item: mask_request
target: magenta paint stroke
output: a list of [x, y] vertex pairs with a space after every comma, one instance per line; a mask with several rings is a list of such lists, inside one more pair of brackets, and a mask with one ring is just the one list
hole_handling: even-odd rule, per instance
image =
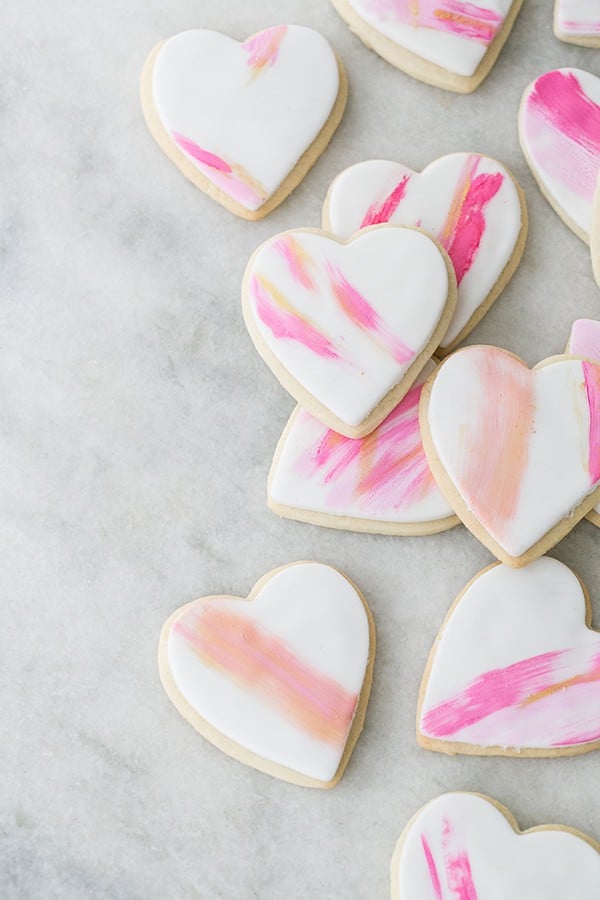
[[392, 219], [406, 193], [411, 176], [410, 174], [405, 174], [396, 185], [388, 196], [381, 200], [377, 200], [370, 206], [362, 220], [360, 227], [361, 229], [370, 226], [387, 223]]
[[584, 360], [582, 364], [587, 403], [589, 412], [588, 468], [592, 485], [600, 482], [600, 365], [595, 364]]
[[314, 265], [313, 260], [294, 236], [288, 234], [282, 236], [273, 242], [273, 249], [280, 254], [286, 262], [289, 272], [293, 279], [305, 289], [310, 291], [314, 290], [316, 285], [310, 270]]
[[225, 160], [217, 155], [204, 149], [190, 139], [174, 131], [170, 134], [174, 142], [180, 149], [198, 165], [209, 180], [242, 205], [249, 209], [256, 209], [264, 203], [268, 192], [239, 167], [233, 166]]
[[439, 876], [433, 855], [429, 844], [425, 835], [421, 834], [421, 841], [427, 865], [433, 892], [435, 896], [434, 900], [443, 900], [442, 888]]
[[452, 900], [478, 900], [477, 892], [475, 886], [468, 852], [465, 848], [459, 847], [449, 819], [445, 818], [442, 821], [442, 845], [444, 856], [446, 879]]
[[382, 347], [399, 365], [407, 365], [414, 357], [414, 352], [395, 335], [378, 313], [368, 301], [354, 286], [349, 283], [339, 268], [327, 261], [326, 268], [330, 281], [332, 292], [340, 307], [352, 322], [366, 332], [370, 332], [374, 337], [378, 345]]
[[448, 33], [489, 45], [503, 24], [503, 17], [496, 12], [476, 4], [459, 0], [383, 0], [370, 0], [368, 7], [371, 13], [381, 19], [415, 27], [420, 27]]

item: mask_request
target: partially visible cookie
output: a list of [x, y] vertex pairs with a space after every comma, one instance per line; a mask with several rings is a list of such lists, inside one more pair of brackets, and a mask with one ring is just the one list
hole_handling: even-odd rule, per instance
[[592, 216], [592, 222], [590, 236], [590, 247], [593, 271], [596, 282], [600, 288], [600, 173], [593, 203]]
[[363, 725], [371, 684], [375, 647], [375, 630], [370, 612], [359, 590], [337, 570], [316, 562], [297, 562], [270, 572], [257, 583], [248, 597], [207, 596], [179, 608], [164, 624], [159, 643], [159, 668], [164, 689], [182, 716], [205, 738], [232, 757], [265, 773], [303, 786], [329, 788], [339, 782]]
[[600, 845], [590, 837], [572, 828], [556, 825], [540, 826], [521, 832], [510, 811], [492, 798], [479, 794], [456, 792], [441, 795], [426, 805], [409, 821], [396, 846], [391, 865], [392, 900], [568, 900], [597, 900], [600, 881]]
[[[571, 355], [588, 360], [592, 362], [600, 363], [600, 322], [587, 319], [581, 319], [574, 322], [569, 339], [566, 352]], [[587, 519], [600, 528], [600, 503], [588, 513]]]
[[600, 79], [586, 71], [573, 68], [564, 68], [551, 71], [539, 77], [527, 87], [523, 95], [519, 116], [519, 132], [522, 149], [542, 193], [565, 223], [585, 242], [589, 244], [593, 206], [600, 169]]
[[347, 81], [343, 65], [323, 36], [314, 30], [298, 25], [279, 25], [259, 32], [241, 43], [221, 33], [200, 29], [183, 32], [157, 45], [148, 57], [141, 78], [142, 107], [150, 131], [164, 152], [197, 187], [238, 216], [252, 221], [263, 217], [279, 205], [304, 177], [330, 141], [342, 117], [347, 99]]
[[417, 740], [423, 748], [449, 754], [498, 755], [521, 757], [552, 757], [573, 755], [600, 749], [600, 633], [591, 630], [592, 611], [587, 590], [571, 570], [555, 559], [544, 557], [519, 570], [498, 563], [479, 573], [457, 597], [435, 641], [421, 684], [417, 717]]
[[528, 229], [527, 207], [523, 190], [507, 168], [495, 160], [479, 153], [452, 153], [431, 163], [419, 174], [402, 164], [383, 160], [370, 160], [351, 166], [336, 177], [329, 190], [323, 208], [323, 227], [344, 240], [362, 228], [383, 223], [421, 227], [436, 238], [448, 253], [455, 269], [457, 281], [457, 307], [449, 328], [440, 345], [438, 353], [446, 354], [462, 341], [486, 313], [514, 274], [523, 253]]
[[524, 0], [480, 0], [475, 4], [466, 0], [347, 0], [331, 0], [335, 9], [362, 41], [390, 63], [418, 80], [459, 93], [473, 92], [489, 73], [508, 37]]
[[554, 23], [554, 32], [557, 38], [565, 42], [593, 48], [600, 47], [600, 0], [555, 0]]

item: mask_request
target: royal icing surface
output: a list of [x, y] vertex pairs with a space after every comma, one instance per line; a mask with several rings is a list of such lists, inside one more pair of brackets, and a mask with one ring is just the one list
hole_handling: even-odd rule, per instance
[[589, 237], [593, 204], [600, 165], [600, 79], [582, 70], [566, 68], [549, 72], [534, 81], [526, 90], [522, 101], [519, 120], [521, 141], [534, 174], [549, 197], [582, 234]]
[[376, 160], [360, 163], [342, 172], [334, 182], [327, 199], [324, 216], [333, 234], [346, 239], [361, 228], [383, 223], [418, 226], [433, 234], [449, 254], [456, 272], [458, 289], [457, 308], [441, 347], [447, 347], [454, 341], [492, 290], [515, 250], [522, 226], [521, 204], [515, 183], [506, 169], [493, 159], [470, 153], [457, 153], [443, 157], [432, 163], [420, 174], [398, 163]]
[[418, 416], [419, 401], [424, 380], [435, 368], [431, 361], [410, 391], [386, 419], [367, 437], [359, 439], [346, 438], [329, 429], [300, 407], [296, 411], [278, 452], [269, 480], [269, 500], [271, 504], [327, 514], [387, 523], [420, 523], [431, 522], [453, 516], [453, 512], [437, 486], [427, 462], [422, 444]]
[[349, 4], [363, 20], [401, 47], [453, 73], [463, 76], [473, 75], [502, 26], [512, 4], [511, 0], [481, 0], [477, 4], [463, 0], [421, 0], [417, 4], [411, 0], [348, 0]]
[[250, 260], [245, 279], [245, 315], [278, 361], [304, 389], [335, 416], [350, 426], [358, 426], [401, 380], [431, 340], [445, 310], [450, 287], [445, 261], [434, 242], [420, 232], [408, 229], [382, 227], [359, 235], [345, 246], [317, 232], [287, 232], [264, 244]]
[[556, 0], [555, 20], [558, 35], [569, 38], [600, 38], [600, 0]]
[[575, 834], [559, 830], [537, 830], [519, 835], [507, 819], [490, 800], [473, 794], [449, 793], [436, 798], [419, 812], [404, 832], [398, 858], [393, 868], [393, 895], [396, 900], [567, 900], [597, 900], [600, 881], [600, 856], [594, 847]]
[[240, 43], [223, 34], [204, 30], [190, 30], [177, 35], [162, 44], [155, 61], [152, 77], [152, 100], [166, 133], [200, 172], [238, 203], [250, 210], [257, 210], [273, 194], [317, 136], [331, 114], [340, 86], [337, 60], [329, 44], [319, 33], [303, 26], [283, 25], [267, 29]]
[[439, 369], [429, 398], [428, 429], [437, 457], [464, 503], [496, 543], [511, 557], [520, 557], [565, 518], [600, 485], [600, 367], [590, 362], [561, 359], [532, 371], [512, 355], [496, 347], [470, 347], [453, 354]]
[[[600, 322], [587, 319], [582, 319], [574, 321], [572, 328], [567, 349], [567, 353], [572, 355], [590, 360], [590, 361], [600, 363]], [[600, 503], [595, 508], [596, 515], [600, 516]]]
[[542, 557], [521, 570], [498, 564], [477, 578], [465, 592], [440, 633], [421, 708], [419, 731], [427, 738], [484, 747], [554, 749], [577, 748], [600, 741], [600, 635], [586, 628], [586, 600], [580, 583], [570, 569], [550, 557]]
[[356, 710], [370, 652], [369, 624], [362, 600], [350, 582], [334, 569], [318, 563], [299, 563], [277, 571], [250, 601], [229, 597], [207, 597], [185, 607], [170, 629], [167, 648], [168, 665], [176, 686], [189, 705], [207, 722], [232, 741], [263, 758], [325, 783], [336, 775]]

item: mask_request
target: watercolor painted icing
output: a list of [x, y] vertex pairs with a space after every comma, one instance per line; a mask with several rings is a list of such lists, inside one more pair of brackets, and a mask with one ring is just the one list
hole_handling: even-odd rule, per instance
[[441, 486], [460, 518], [502, 561], [518, 566], [547, 551], [594, 506], [600, 487], [600, 366], [589, 362], [560, 357], [546, 361], [532, 371], [511, 354], [498, 348], [477, 346], [458, 351], [441, 365], [428, 391], [423, 392], [421, 419], [427, 456]]
[[543, 193], [558, 213], [580, 238], [589, 242], [594, 198], [600, 169], [600, 78], [579, 69], [565, 68], [548, 72], [529, 85], [523, 96], [519, 118], [520, 139], [526, 158]]
[[[243, 303], [246, 325], [260, 353], [293, 396], [313, 415], [338, 432], [357, 438], [375, 428], [402, 398], [421, 371], [446, 328], [456, 298], [446, 257], [429, 237], [416, 230], [383, 226], [362, 232], [351, 243], [343, 244], [323, 233], [308, 230], [283, 233], [263, 244], [250, 259], [244, 280]], [[400, 389], [401, 396], [389, 397]], [[375, 410], [377, 421], [370, 421]]]
[[419, 400], [424, 380], [436, 367], [430, 361], [403, 400], [370, 435], [357, 439], [347, 438], [329, 429], [300, 407], [295, 410], [280, 440], [269, 478], [268, 503], [275, 512], [288, 517], [344, 529], [398, 534], [431, 533], [453, 527], [458, 521], [436, 484], [426, 459], [421, 439], [418, 416]]
[[165, 133], [193, 167], [234, 202], [251, 213], [258, 211], [278, 189], [320, 133], [333, 111], [341, 88], [338, 61], [327, 41], [317, 32], [301, 26], [281, 25], [264, 30], [240, 43], [222, 34], [204, 30], [193, 30], [181, 33], [164, 42], [156, 53], [151, 74], [150, 97], [152, 106]]
[[360, 229], [372, 225], [386, 223], [421, 227], [435, 236], [448, 253], [455, 269], [458, 287], [456, 311], [440, 347], [446, 352], [471, 330], [512, 275], [522, 254], [527, 230], [527, 215], [524, 197], [509, 171], [495, 160], [474, 153], [455, 153], [436, 160], [420, 173], [392, 161], [372, 160], [357, 164], [344, 171], [334, 180], [326, 199], [323, 212], [324, 227], [344, 240]]
[[[594, 362], [600, 363], [600, 322], [587, 319], [581, 319], [574, 322], [567, 347], [567, 353]], [[588, 515], [588, 519], [600, 528], [600, 503]]]
[[490, 798], [470, 793], [449, 793], [437, 797], [417, 813], [407, 826], [397, 845], [392, 862], [392, 900], [509, 900], [564, 900], [567, 896], [583, 900], [595, 900], [600, 882], [600, 857], [598, 844], [573, 829], [556, 826], [543, 826], [521, 833], [510, 812]]
[[498, 564], [477, 575], [454, 604], [436, 640], [423, 681], [418, 714], [418, 738], [423, 747], [449, 753], [462, 752], [480, 754], [543, 755], [570, 754], [600, 748], [600, 633], [590, 630], [591, 607], [580, 581], [564, 564], [544, 556], [521, 570]]
[[281, 774], [268, 766], [283, 767], [303, 783], [320, 782], [313, 786], [327, 786], [336, 779], [354, 725], [361, 727], [369, 689], [362, 688], [372, 665], [373, 645], [370, 621], [363, 599], [351, 583], [336, 570], [318, 563], [296, 563], [271, 573], [259, 582], [248, 600], [226, 596], [206, 597], [184, 606], [166, 623], [161, 640], [161, 675], [166, 691], [185, 717], [206, 737], [232, 755], [273, 774]]
[[590, 46], [597, 46], [600, 41], [600, 0], [555, 0], [555, 33], [557, 37], [568, 42], [579, 43]]

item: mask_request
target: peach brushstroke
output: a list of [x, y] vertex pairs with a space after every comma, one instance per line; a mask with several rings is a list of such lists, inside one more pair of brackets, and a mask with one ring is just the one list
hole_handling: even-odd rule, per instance
[[273, 249], [281, 254], [285, 260], [292, 278], [307, 290], [314, 290], [315, 283], [309, 271], [314, 267], [314, 262], [310, 255], [297, 238], [291, 235], [285, 235], [273, 242]]
[[455, 843], [452, 827], [449, 820], [444, 818], [442, 824], [442, 845], [444, 853], [445, 867], [447, 884], [453, 900], [478, 900], [473, 878], [471, 866], [467, 851], [463, 849], [452, 849], [451, 844]]
[[259, 182], [251, 177], [241, 166], [231, 165], [219, 156], [204, 149], [190, 139], [174, 131], [170, 134], [174, 142], [185, 154], [195, 161], [209, 179], [233, 198], [248, 209], [257, 209], [265, 202], [268, 192]]
[[580, 319], [575, 321], [572, 327], [569, 344], [568, 353], [581, 358], [584, 358], [590, 361], [600, 363], [600, 321], [585, 319]]
[[411, 176], [410, 174], [405, 174], [400, 180], [389, 195], [382, 200], [375, 201], [368, 209], [360, 225], [360, 229], [378, 224], [383, 224], [389, 222], [397, 210], [406, 193]]
[[430, 876], [431, 884], [435, 896], [434, 900], [443, 900], [441, 884], [439, 876], [430, 846], [424, 834], [421, 834], [421, 841]]
[[524, 119], [524, 133], [539, 168], [566, 186], [576, 194], [591, 202], [595, 193], [600, 163], [600, 107], [585, 92], [575, 74], [571, 72], [554, 70], [538, 78], [526, 102], [526, 115]]
[[[315, 443], [301, 452], [293, 468], [300, 478], [316, 479], [322, 487], [328, 489], [327, 501], [333, 509], [345, 506], [357, 500], [361, 511], [374, 515], [385, 511], [405, 509], [431, 492], [436, 486], [423, 449], [418, 417], [418, 407], [423, 385], [416, 385], [377, 429], [363, 439], [353, 439], [344, 437], [324, 427]], [[311, 418], [308, 413], [302, 412], [303, 416]]]
[[340, 356], [331, 341], [308, 319], [301, 316], [270, 281], [260, 274], [255, 274], [250, 281], [250, 292], [258, 317], [278, 340], [291, 340], [301, 344], [316, 355], [328, 360], [339, 360]]
[[559, 23], [561, 30], [568, 34], [574, 35], [587, 36], [597, 35], [600, 34], [600, 22], [581, 22], [573, 20], [564, 20]]
[[288, 26], [282, 25], [270, 28], [260, 32], [241, 44], [242, 48], [249, 53], [247, 65], [254, 70], [253, 77], [255, 77], [266, 69], [272, 67], [276, 62], [282, 42], [287, 32]]
[[488, 203], [496, 196], [504, 181], [504, 177], [500, 172], [476, 174], [481, 158], [471, 153], [465, 161], [447, 217], [439, 235], [440, 242], [451, 258], [459, 285], [471, 267], [479, 249], [486, 228], [485, 209]]
[[437, 31], [448, 32], [461, 37], [478, 41], [487, 45], [491, 42], [502, 25], [503, 17], [495, 12], [472, 3], [455, 0], [404, 0], [371, 0], [369, 7], [372, 13], [384, 20], [392, 20], [401, 24], [432, 29]]
[[591, 482], [594, 485], [600, 482], [600, 366], [583, 360], [582, 364], [587, 402], [589, 413], [588, 466]]
[[345, 744], [355, 712], [358, 699], [357, 695], [346, 690], [334, 680], [309, 667], [282, 641], [248, 617], [216, 606], [207, 605], [189, 610], [175, 623], [174, 631], [183, 638], [198, 655], [204, 664], [214, 668], [276, 710], [313, 738], [331, 745], [341, 747]]
[[341, 271], [328, 261], [326, 268], [330, 280], [330, 284], [333, 295], [344, 312], [353, 323], [366, 332], [371, 332], [377, 344], [393, 357], [398, 364], [405, 365], [414, 358], [414, 354], [391, 330], [363, 295], [349, 283]]
[[529, 443], [533, 431], [535, 400], [533, 376], [524, 364], [502, 352], [495, 352], [485, 348], [474, 348], [471, 352], [474, 382], [480, 385], [480, 404], [464, 428], [464, 470], [459, 474], [458, 483], [470, 509], [492, 534], [502, 537], [508, 524], [516, 513], [523, 479], [529, 456]]

